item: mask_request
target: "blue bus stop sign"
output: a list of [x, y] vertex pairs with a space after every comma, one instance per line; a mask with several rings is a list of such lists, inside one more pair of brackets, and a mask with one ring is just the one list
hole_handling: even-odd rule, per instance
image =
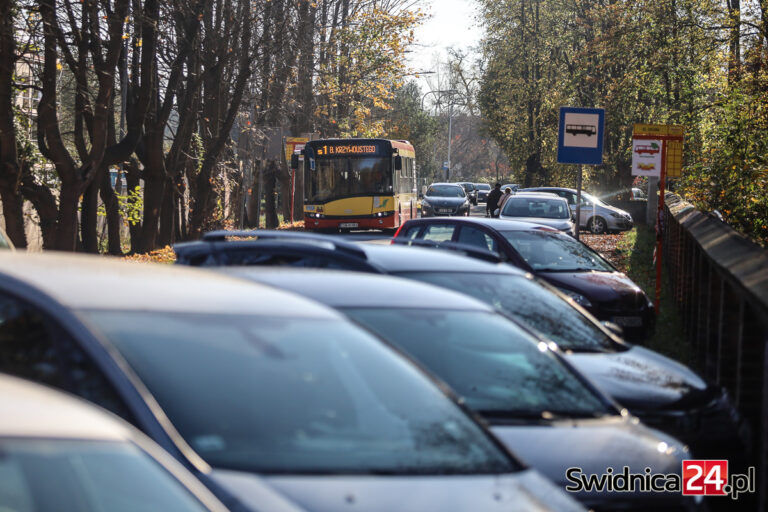
[[603, 161], [604, 117], [604, 109], [592, 108], [560, 107], [557, 160], [558, 163], [573, 164], [600, 165]]

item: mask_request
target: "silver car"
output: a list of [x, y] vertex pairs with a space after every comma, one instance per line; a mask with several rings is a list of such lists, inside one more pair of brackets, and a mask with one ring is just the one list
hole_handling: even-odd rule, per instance
[[564, 199], [548, 193], [526, 193], [516, 194], [507, 199], [500, 212], [499, 219], [523, 221], [551, 227], [572, 236], [576, 236], [576, 226], [570, 210], [567, 203]]
[[[632, 217], [628, 212], [607, 204], [592, 194], [581, 192], [581, 213], [579, 221], [579, 228], [584, 228], [594, 233], [618, 232], [632, 229], [633, 225]], [[549, 192], [554, 193], [567, 200], [572, 212], [576, 214], [577, 193], [575, 189], [552, 187], [538, 187], [525, 189], [527, 191]]]
[[85, 402], [33, 383], [2, 374], [0, 378], [0, 510], [7, 512], [22, 511], [53, 512], [173, 511], [180, 512], [226, 512], [226, 508], [188, 471], [153, 442], [118, 418]]

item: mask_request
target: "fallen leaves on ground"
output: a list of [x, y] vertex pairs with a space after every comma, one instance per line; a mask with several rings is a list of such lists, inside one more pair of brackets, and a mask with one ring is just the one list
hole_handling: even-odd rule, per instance
[[615, 234], [598, 234], [600, 235], [581, 233], [580, 235], [581, 241], [599, 253], [621, 271], [626, 272], [626, 261], [628, 254], [627, 250], [623, 249], [620, 242], [624, 239], [625, 233]]
[[176, 260], [176, 256], [171, 246], [166, 246], [162, 248], [148, 253], [136, 254], [125, 257], [126, 260], [135, 262], [173, 264]]

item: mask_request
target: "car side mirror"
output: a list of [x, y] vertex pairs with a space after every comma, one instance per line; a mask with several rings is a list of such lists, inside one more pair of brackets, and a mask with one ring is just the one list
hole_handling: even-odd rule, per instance
[[299, 155], [297, 154], [292, 154], [291, 159], [291, 168], [294, 169], [298, 169], [299, 165]]
[[607, 321], [601, 321], [602, 325], [614, 334], [620, 337], [624, 338], [624, 331], [622, 327], [617, 324], [613, 322]]
[[398, 155], [394, 159], [394, 164], [395, 170], [402, 170], [402, 157]]

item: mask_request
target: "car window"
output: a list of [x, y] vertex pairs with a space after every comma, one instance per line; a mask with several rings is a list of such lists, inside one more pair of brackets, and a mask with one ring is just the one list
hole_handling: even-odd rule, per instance
[[459, 232], [458, 242], [465, 244], [472, 245], [477, 247], [495, 252], [497, 249], [496, 241], [489, 235], [483, 231], [477, 228], [469, 226], [462, 226]]
[[425, 240], [436, 241], [440, 242], [447, 241], [451, 241], [456, 227], [455, 225], [447, 224], [431, 224], [427, 225], [421, 238]]
[[421, 226], [417, 225], [408, 228], [403, 232], [398, 235], [398, 238], [413, 239], [417, 238], [418, 234], [421, 229]]
[[504, 205], [501, 215], [511, 217], [532, 217], [558, 219], [565, 219], [570, 218], [570, 211], [566, 203], [562, 199], [519, 196], [513, 196], [508, 199]]
[[0, 439], [0, 511], [20, 512], [164, 512], [168, 511], [189, 512], [202, 512], [208, 510], [168, 472], [136, 447], [127, 443], [86, 441], [18, 439]]
[[516, 251], [531, 268], [538, 271], [571, 272], [584, 271], [616, 271], [613, 267], [597, 253], [585, 245], [569, 236], [557, 233], [537, 231], [499, 231], [507, 239]]
[[429, 187], [425, 195], [429, 197], [451, 197], [455, 198], [466, 197], [465, 189], [460, 186], [448, 185], [435, 185]]
[[66, 331], [32, 305], [0, 292], [0, 371], [5, 373], [34, 381], [72, 393], [97, 404], [115, 413], [129, 421], [135, 423], [127, 407], [111, 385], [91, 359]]
[[596, 324], [597, 320], [585, 311], [579, 309], [538, 283], [526, 277], [505, 274], [446, 272], [409, 272], [398, 275], [469, 294], [482, 301], [491, 304], [499, 310], [517, 319], [529, 327], [555, 342], [564, 350], [583, 351], [615, 351], [621, 348]]
[[261, 473], [344, 474], [463, 474], [507, 472], [516, 467], [485, 433], [418, 370], [368, 333], [343, 320], [290, 317], [277, 318], [241, 315], [127, 311], [84, 311], [94, 324], [109, 338], [141, 378], [185, 440], [213, 467]]
[[345, 313], [404, 350], [449, 384], [466, 402], [469, 407], [484, 414], [526, 417], [542, 417], [546, 412], [580, 416], [604, 415], [609, 413], [608, 407], [544, 346], [539, 346], [534, 338], [506, 318], [494, 313], [472, 311], [386, 308], [346, 308]]

